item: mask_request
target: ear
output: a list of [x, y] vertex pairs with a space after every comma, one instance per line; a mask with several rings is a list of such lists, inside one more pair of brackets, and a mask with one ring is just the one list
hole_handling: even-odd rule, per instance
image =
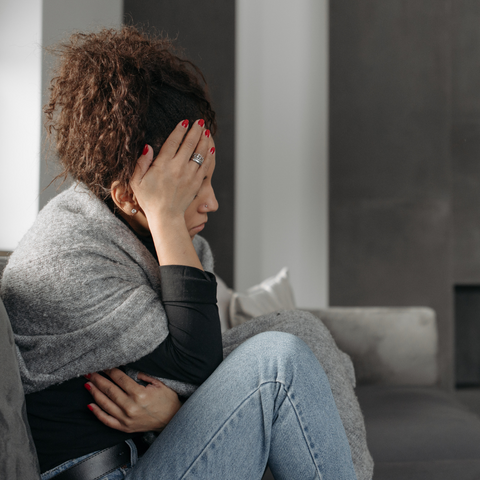
[[140, 209], [136, 201], [133, 193], [129, 186], [125, 186], [118, 181], [114, 181], [111, 187], [111, 195], [112, 199], [117, 207], [123, 212], [128, 215], [134, 215]]

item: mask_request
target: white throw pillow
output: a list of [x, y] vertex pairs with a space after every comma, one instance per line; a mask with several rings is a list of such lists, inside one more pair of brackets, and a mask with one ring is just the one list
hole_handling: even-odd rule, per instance
[[230, 327], [234, 327], [243, 323], [251, 318], [281, 310], [292, 310], [296, 308], [293, 291], [289, 281], [288, 267], [283, 267], [278, 274], [265, 280], [259, 284], [250, 288], [244, 293], [233, 292], [230, 302], [229, 311], [229, 319]]

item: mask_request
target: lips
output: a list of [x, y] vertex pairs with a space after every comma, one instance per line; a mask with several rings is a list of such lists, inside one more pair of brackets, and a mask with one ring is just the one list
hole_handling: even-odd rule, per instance
[[205, 223], [203, 223], [197, 226], [192, 228], [191, 231], [193, 231], [197, 233], [202, 230], [204, 229], [206, 221]]

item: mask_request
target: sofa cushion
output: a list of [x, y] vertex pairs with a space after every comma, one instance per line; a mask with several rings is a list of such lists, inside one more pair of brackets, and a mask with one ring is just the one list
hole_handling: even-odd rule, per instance
[[[409, 478], [413, 479], [480, 478], [480, 418], [469, 411], [450, 394], [435, 388], [421, 387], [383, 386], [362, 386], [357, 388], [357, 394], [365, 417], [368, 445], [375, 463], [375, 480]], [[465, 475], [452, 474], [459, 471], [465, 471]]]
[[393, 308], [381, 307], [333, 307], [325, 309], [313, 311], [323, 322], [332, 334], [339, 348], [350, 356], [354, 365], [358, 385], [367, 384], [412, 385], [435, 386], [439, 380], [438, 361], [438, 338], [435, 313], [432, 309], [424, 307]]
[[0, 299], [0, 366], [1, 370], [0, 395], [0, 479], [21, 480], [39, 479], [39, 467], [36, 452], [27, 419], [25, 400], [19, 372], [13, 336], [9, 320], [2, 301]]

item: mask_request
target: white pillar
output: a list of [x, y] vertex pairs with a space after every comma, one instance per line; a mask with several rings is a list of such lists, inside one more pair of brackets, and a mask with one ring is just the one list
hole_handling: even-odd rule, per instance
[[73, 30], [88, 31], [102, 26], [117, 27], [122, 24], [123, 0], [21, 0], [2, 0], [0, 8], [0, 102], [0, 144], [2, 148], [0, 164], [0, 250], [13, 250], [33, 222], [40, 206], [57, 193], [53, 187], [40, 195], [41, 191], [50, 181], [54, 172], [46, 170], [41, 163], [42, 105], [48, 100], [45, 91], [50, 80], [51, 58], [43, 54], [41, 46], [46, 46], [66, 38]]
[[0, 89], [0, 144], [2, 148], [0, 159], [0, 250], [13, 250], [33, 222], [40, 207], [57, 192], [52, 186], [45, 193], [39, 193], [52, 179], [53, 171], [45, 169], [41, 163], [42, 107], [48, 98], [45, 92], [50, 80], [52, 59], [43, 54], [41, 45], [48, 46], [69, 36], [74, 30], [87, 31], [103, 26], [118, 27], [123, 23], [123, 0], [13, 0], [2, 0], [0, 8]]
[[0, 12], [0, 148], [0, 250], [13, 250], [36, 216], [38, 208], [41, 107], [41, 53], [42, 3], [37, 0], [2, 0]]
[[298, 306], [308, 308], [326, 307], [328, 303], [328, 4], [326, 0], [237, 0], [236, 155], [235, 289], [243, 290], [276, 273], [284, 266], [288, 266]]

